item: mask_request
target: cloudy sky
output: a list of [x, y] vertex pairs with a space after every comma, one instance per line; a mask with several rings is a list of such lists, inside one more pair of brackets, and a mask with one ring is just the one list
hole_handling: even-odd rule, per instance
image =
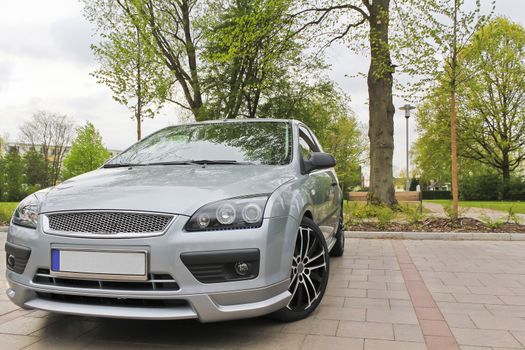
[[[101, 132], [108, 149], [124, 149], [135, 141], [135, 126], [127, 109], [114, 101], [108, 88], [98, 84], [90, 74], [97, 67], [89, 47], [92, 42], [93, 27], [82, 16], [82, 5], [77, 0], [20, 0], [16, 1], [0, 1], [0, 77], [0, 135], [8, 135], [10, 141], [18, 141], [18, 127], [38, 109], [68, 114], [80, 125], [89, 119]], [[328, 59], [332, 66], [328, 74], [352, 99], [352, 108], [364, 125], [368, 119], [367, 94], [366, 80], [361, 78], [349, 78], [359, 72], [367, 72], [368, 59], [354, 55], [340, 45], [327, 51]], [[525, 0], [497, 0], [497, 12], [525, 26]], [[404, 166], [405, 132], [404, 118], [398, 110], [395, 117], [395, 162], [396, 172]], [[143, 126], [143, 134], [146, 135], [162, 127], [178, 122], [177, 112], [171, 107], [153, 120], [147, 120]], [[396, 98], [396, 108], [405, 103]], [[415, 137], [411, 131], [411, 140]]]

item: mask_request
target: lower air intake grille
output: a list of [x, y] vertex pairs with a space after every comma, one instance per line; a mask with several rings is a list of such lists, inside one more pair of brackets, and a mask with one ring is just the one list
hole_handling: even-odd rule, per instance
[[128, 212], [109, 212], [95, 211], [93, 212], [73, 212], [65, 213], [47, 214], [48, 223], [51, 230], [55, 232], [72, 233], [113, 234], [126, 233], [159, 233], [164, 231], [173, 218], [173, 215], [161, 214], [138, 213]]
[[109, 290], [130, 291], [178, 291], [180, 288], [176, 281], [168, 274], [150, 274], [148, 280], [144, 281], [107, 281], [84, 279], [73, 279], [54, 277], [50, 275], [49, 269], [38, 269], [33, 279], [33, 283], [45, 285], [76, 288], [99, 289]]

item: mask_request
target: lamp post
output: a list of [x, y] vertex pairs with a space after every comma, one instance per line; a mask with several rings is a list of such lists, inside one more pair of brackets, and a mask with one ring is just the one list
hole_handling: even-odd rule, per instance
[[406, 185], [405, 190], [409, 192], [410, 186], [409, 165], [409, 119], [411, 114], [411, 110], [414, 110], [416, 107], [409, 104], [405, 104], [404, 106], [400, 107], [400, 110], [404, 110], [405, 112], [406, 126]]

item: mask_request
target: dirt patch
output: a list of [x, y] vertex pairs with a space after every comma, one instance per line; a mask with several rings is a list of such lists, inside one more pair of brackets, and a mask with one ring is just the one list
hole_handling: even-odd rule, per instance
[[419, 223], [415, 224], [411, 224], [399, 222], [393, 222], [383, 225], [376, 222], [365, 222], [357, 224], [346, 223], [346, 230], [351, 231], [374, 231], [397, 232], [456, 232], [479, 233], [489, 233], [493, 232], [508, 233], [525, 233], [525, 225], [520, 225], [513, 223], [502, 223], [497, 227], [490, 227], [481, 221], [471, 218], [461, 218], [456, 221], [443, 218], [429, 218]]

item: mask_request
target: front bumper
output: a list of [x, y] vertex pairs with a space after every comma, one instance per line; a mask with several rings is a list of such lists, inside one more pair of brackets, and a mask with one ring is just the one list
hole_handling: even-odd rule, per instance
[[[196, 318], [203, 322], [208, 322], [253, 317], [270, 313], [286, 306], [291, 296], [288, 287], [292, 254], [298, 225], [295, 219], [288, 217], [266, 218], [261, 227], [256, 229], [201, 232], [187, 232], [182, 229], [188, 217], [178, 216], [164, 235], [155, 237], [117, 239], [103, 238], [92, 239], [50, 235], [39, 231], [10, 225], [7, 242], [32, 249], [24, 271], [20, 274], [8, 269], [6, 274], [9, 286], [8, 295], [15, 304], [25, 308], [32, 308], [70, 314], [122, 318], [151, 319], [183, 319]], [[49, 285], [38, 283], [34, 278], [37, 271], [50, 268], [51, 246], [58, 245], [76, 248], [121, 249], [147, 249], [149, 273], [170, 274], [179, 286], [177, 290], [139, 290], [131, 288], [115, 290], [74, 287], [57, 284]], [[258, 248], [260, 255], [258, 275], [253, 278], [228, 282], [202, 283], [181, 260], [181, 255], [197, 252], [232, 251]], [[121, 302], [126, 300], [142, 301], [131, 306]], [[170, 303], [160, 306], [155, 303], [161, 301]]]

